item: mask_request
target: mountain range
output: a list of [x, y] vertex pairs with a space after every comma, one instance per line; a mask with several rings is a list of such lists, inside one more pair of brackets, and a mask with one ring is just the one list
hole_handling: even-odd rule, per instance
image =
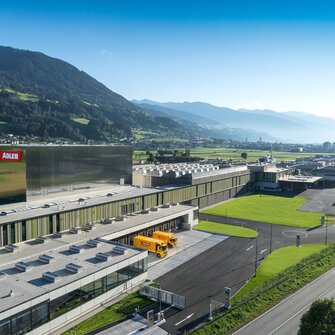
[[180, 123], [166, 116], [153, 116], [120, 95], [112, 91], [89, 75], [70, 64], [61, 60], [47, 56], [41, 53], [0, 46], [0, 131], [21, 135], [38, 136], [44, 138], [64, 138], [83, 142], [88, 139], [108, 141], [116, 141], [124, 137], [131, 138], [133, 129], [154, 130], [165, 134], [166, 136], [188, 138], [193, 136], [191, 131]]
[[223, 127], [230, 128], [248, 129], [254, 133], [260, 134], [265, 141], [269, 138], [276, 139], [284, 142], [299, 143], [310, 143], [330, 140], [335, 142], [335, 119], [323, 117], [301, 112], [278, 112], [270, 110], [254, 110], [240, 109], [236, 110], [224, 107], [220, 107], [201, 102], [184, 102], [180, 103], [172, 102], [168, 102], [162, 103], [146, 99], [141, 101], [133, 100], [135, 104], [147, 108], [149, 106], [158, 113], [164, 113], [164, 115], [183, 119], [189, 118], [194, 121], [210, 128], [219, 128]]
[[269, 110], [236, 110], [200, 102], [187, 102], [179, 103], [173, 102], [161, 103], [149, 100], [129, 101], [71, 64], [48, 56], [42, 53], [0, 46], [0, 132], [11, 133], [18, 135], [38, 136], [42, 138], [64, 138], [81, 142], [91, 139], [99, 141], [118, 141], [124, 138], [133, 138], [135, 130], [144, 130], [162, 137], [190, 139], [200, 137], [242, 140], [257, 141], [261, 136], [264, 141], [307, 142], [334, 141], [335, 119], [323, 118], [310, 114], [295, 112], [280, 113]]

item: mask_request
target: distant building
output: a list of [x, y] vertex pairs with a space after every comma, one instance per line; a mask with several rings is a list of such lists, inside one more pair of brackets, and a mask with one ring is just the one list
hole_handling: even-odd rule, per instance
[[327, 141], [325, 142], [324, 142], [322, 146], [323, 150], [323, 151], [327, 152], [330, 151], [331, 147], [332, 147], [332, 143], [328, 141]]

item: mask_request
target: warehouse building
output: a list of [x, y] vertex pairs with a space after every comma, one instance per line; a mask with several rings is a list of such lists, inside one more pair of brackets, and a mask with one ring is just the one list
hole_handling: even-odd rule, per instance
[[0, 146], [0, 173], [1, 177], [0, 198], [0, 204], [4, 204], [29, 201], [50, 197], [63, 196], [69, 193], [83, 193], [101, 189], [112, 184], [132, 184], [132, 148], [124, 146], [48, 146]]
[[0, 254], [0, 334], [12, 335], [29, 333], [30, 334], [49, 334], [100, 306], [104, 303], [141, 284], [146, 280], [148, 259], [146, 251], [119, 245], [115, 243], [92, 239], [82, 239], [73, 244], [73, 238], [69, 236], [61, 239], [51, 239], [43, 244], [24, 245], [24, 254]]
[[[120, 178], [128, 182], [131, 176], [118, 167], [114, 173], [115, 177], [106, 182], [107, 177], [102, 180], [101, 184], [97, 183], [98, 178], [92, 179], [95, 183], [89, 184], [85, 190], [73, 191], [77, 184], [72, 183], [72, 178], [62, 180], [69, 180], [68, 191], [43, 195], [39, 194], [37, 198], [28, 196], [28, 202], [15, 203], [0, 206], [0, 247], [25, 241], [69, 230], [75, 228], [79, 228], [105, 220], [116, 220], [125, 215], [169, 204], [180, 204], [197, 206], [201, 208], [208, 205], [231, 198], [246, 191], [250, 176], [250, 172], [246, 167], [242, 167], [207, 171], [198, 171], [185, 176], [185, 184], [178, 183], [176, 179], [174, 184], [148, 188], [120, 185]], [[119, 166], [125, 166], [126, 172], [131, 164], [128, 159], [130, 151], [126, 148], [126, 164], [118, 162]], [[57, 174], [54, 174], [49, 185], [57, 185]], [[114, 151], [103, 145], [101, 156], [104, 156], [104, 149]], [[103, 185], [103, 188], [93, 188], [96, 184]], [[95, 168], [93, 164], [88, 170]], [[60, 182], [65, 189], [66, 184]], [[89, 171], [83, 175], [90, 175]], [[118, 156], [122, 158], [122, 153]], [[110, 169], [114, 169], [112, 164]]]

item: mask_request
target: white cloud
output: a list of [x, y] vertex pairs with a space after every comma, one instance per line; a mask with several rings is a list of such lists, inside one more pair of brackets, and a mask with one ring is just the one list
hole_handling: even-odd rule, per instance
[[104, 56], [108, 56], [112, 57], [113, 55], [110, 51], [106, 50], [101, 50], [101, 55]]

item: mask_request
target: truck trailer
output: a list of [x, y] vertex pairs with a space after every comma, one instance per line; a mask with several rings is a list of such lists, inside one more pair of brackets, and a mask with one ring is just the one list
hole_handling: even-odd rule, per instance
[[177, 238], [175, 237], [173, 233], [160, 231], [156, 231], [154, 232], [153, 233], [153, 238], [158, 239], [166, 243], [168, 246], [173, 247], [175, 246], [177, 242]]
[[135, 236], [133, 240], [134, 246], [139, 248], [148, 250], [150, 252], [154, 253], [158, 256], [156, 257], [162, 258], [166, 256], [167, 254], [167, 250], [168, 248], [166, 243], [165, 243], [161, 240], [144, 236]]

